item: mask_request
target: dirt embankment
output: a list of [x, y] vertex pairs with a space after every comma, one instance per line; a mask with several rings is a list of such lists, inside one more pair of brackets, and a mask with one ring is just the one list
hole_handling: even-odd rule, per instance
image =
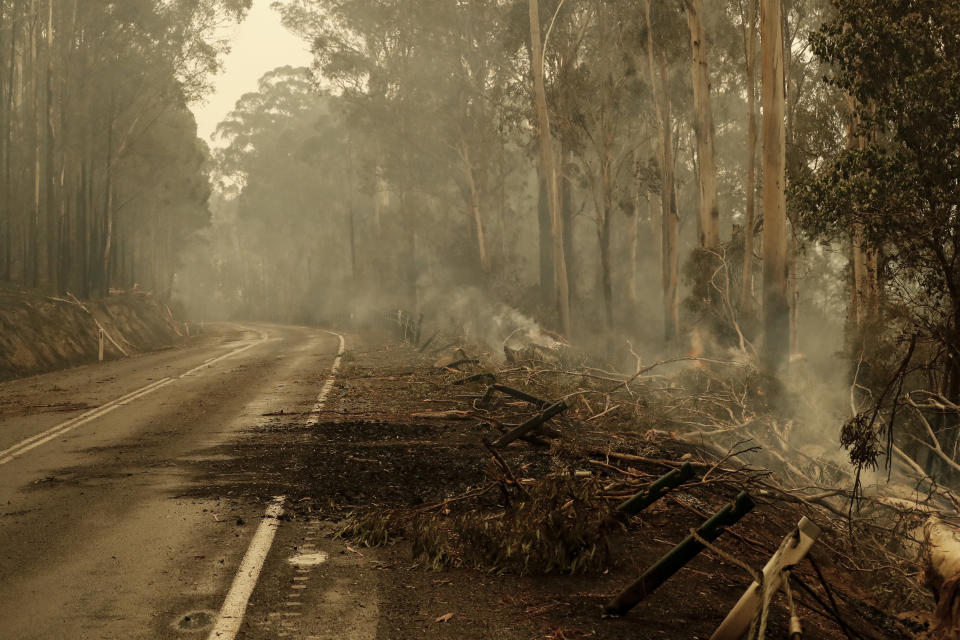
[[98, 300], [81, 301], [71, 298], [56, 298], [10, 289], [0, 289], [0, 380], [21, 377], [98, 361], [101, 335], [103, 331], [104, 359], [112, 359], [171, 346], [181, 337], [182, 329], [178, 327], [168, 309], [149, 295], [139, 294], [119, 294]]

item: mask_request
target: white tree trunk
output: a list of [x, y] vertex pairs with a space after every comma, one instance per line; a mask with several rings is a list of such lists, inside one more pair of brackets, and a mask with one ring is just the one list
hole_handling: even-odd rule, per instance
[[531, 38], [531, 59], [541, 147], [541, 161], [544, 172], [547, 189], [551, 223], [556, 293], [561, 332], [568, 337], [571, 332], [569, 293], [569, 286], [563, 240], [563, 222], [560, 209], [556, 169], [547, 106], [543, 62], [543, 51], [540, 31], [539, 0], [529, 0], [529, 14]]
[[746, 200], [745, 208], [743, 269], [740, 301], [741, 315], [752, 315], [754, 303], [753, 270], [754, 230], [756, 224], [756, 160], [758, 139], [756, 81], [757, 0], [748, 0], [748, 9], [745, 17], [747, 24], [744, 29], [748, 117], [748, 144], [747, 171], [744, 185]]
[[784, 112], [785, 104], [781, 9], [780, 0], [761, 0], [762, 104], [762, 146], [764, 227], [763, 232], [763, 303], [764, 325], [764, 360], [770, 371], [776, 371], [787, 361], [789, 350], [789, 320], [785, 180], [785, 133]]
[[686, 0], [685, 4], [691, 45], [691, 70], [696, 116], [696, 139], [699, 181], [699, 210], [700, 224], [699, 247], [714, 251], [719, 245], [719, 217], [713, 119], [710, 97], [710, 81], [706, 42], [702, 22], [703, 0]]
[[[660, 217], [661, 247], [661, 279], [663, 295], [664, 327], [664, 338], [668, 343], [677, 337], [679, 323], [678, 289], [679, 279], [679, 259], [678, 249], [679, 227], [675, 189], [673, 151], [673, 141], [669, 91], [667, 76], [665, 55], [661, 55], [658, 62], [654, 52], [651, 22], [651, 0], [645, 0], [645, 14], [647, 25], [647, 50], [649, 71], [652, 93], [659, 130], [658, 147], [661, 178], [661, 213]], [[661, 80], [659, 86], [657, 80], [658, 74]]]

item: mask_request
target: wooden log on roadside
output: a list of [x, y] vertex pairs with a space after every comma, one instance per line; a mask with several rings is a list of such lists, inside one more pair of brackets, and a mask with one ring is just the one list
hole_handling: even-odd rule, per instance
[[437, 419], [466, 420], [470, 418], [470, 412], [463, 410], [443, 410], [441, 411], [431, 411], [417, 412], [410, 414], [410, 417], [415, 418]]
[[568, 405], [565, 402], [561, 401], [551, 405], [537, 415], [533, 417], [504, 434], [498, 439], [494, 446], [501, 447], [505, 446], [510, 443], [525, 436], [530, 435], [541, 427], [547, 421], [568, 409]]
[[483, 396], [480, 400], [479, 406], [483, 407], [488, 406], [497, 392], [520, 399], [532, 404], [542, 410], [547, 408], [552, 403], [517, 389], [504, 385], [495, 383], [495, 379], [488, 388]]
[[933, 638], [954, 640], [960, 637], [960, 529], [932, 515], [922, 526], [922, 542], [921, 558], [924, 568], [924, 583], [933, 593], [936, 606], [934, 617], [936, 624], [933, 630]]
[[520, 399], [534, 405], [539, 409], [545, 409], [550, 406], [550, 402], [532, 395], [521, 390], [500, 384], [493, 384], [492, 388], [506, 395]]

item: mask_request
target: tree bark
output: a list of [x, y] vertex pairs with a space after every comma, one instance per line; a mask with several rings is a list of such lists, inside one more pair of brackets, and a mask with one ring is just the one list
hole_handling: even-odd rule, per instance
[[42, 278], [40, 272], [43, 261], [40, 252], [42, 245], [40, 240], [41, 196], [41, 165], [42, 127], [40, 115], [39, 83], [37, 82], [39, 61], [38, 48], [39, 28], [38, 24], [39, 10], [37, 0], [31, 0], [31, 23], [30, 76], [32, 80], [31, 92], [32, 96], [33, 139], [33, 206], [28, 226], [27, 245], [28, 258], [26, 283], [31, 287], [40, 286]]
[[762, 132], [764, 228], [763, 233], [763, 305], [765, 338], [764, 347], [764, 361], [769, 370], [777, 372], [787, 360], [789, 353], [789, 323], [785, 183], [785, 150], [783, 41], [780, 0], [761, 0], [762, 104]]
[[740, 299], [740, 309], [743, 316], [752, 316], [754, 304], [753, 267], [754, 233], [756, 222], [756, 163], [758, 132], [757, 119], [756, 69], [757, 11], [757, 0], [747, 0], [748, 8], [744, 30], [745, 48], [745, 73], [747, 85], [748, 128], [748, 139], [747, 166], [744, 189], [746, 198], [743, 246], [744, 251]]
[[357, 245], [356, 238], [356, 228], [354, 198], [352, 151], [352, 146], [349, 134], [346, 141], [345, 178], [347, 188], [346, 203], [349, 240], [350, 263], [351, 267], [350, 273], [351, 281], [355, 287], [358, 283]]
[[464, 176], [467, 184], [469, 197], [469, 204], [474, 224], [476, 237], [480, 270], [484, 275], [489, 274], [490, 269], [480, 198], [480, 194], [474, 173], [468, 146], [465, 140], [461, 140], [460, 152]]
[[566, 169], [569, 165], [571, 152], [560, 142], [560, 166], [558, 172], [558, 186], [563, 233], [564, 259], [567, 275], [569, 305], [576, 305], [578, 287], [576, 279], [577, 255], [573, 241], [573, 233], [574, 227], [573, 218], [574, 214], [573, 207], [573, 189], [570, 181], [566, 174]]
[[679, 277], [679, 218], [676, 191], [673, 148], [673, 131], [667, 71], [666, 53], [660, 52], [660, 71], [662, 83], [662, 93], [664, 122], [662, 127], [663, 133], [663, 191], [661, 195], [662, 201], [662, 233], [664, 320], [664, 335], [667, 342], [675, 340], [679, 332], [679, 308], [678, 299]]
[[[653, 32], [651, 18], [651, 0], [645, 0], [644, 8], [647, 27], [647, 53], [652, 95], [659, 129], [658, 144], [658, 155], [661, 177], [661, 213], [660, 217], [661, 275], [664, 338], [667, 343], [673, 341], [677, 337], [679, 322], [679, 311], [677, 295], [679, 276], [679, 262], [677, 249], [678, 237], [678, 220], [675, 191], [673, 159], [673, 142], [669, 92], [665, 54], [661, 54], [658, 65], [653, 46]], [[658, 67], [661, 85], [657, 83]]]
[[561, 332], [569, 337], [571, 331], [568, 279], [564, 254], [563, 223], [560, 210], [556, 169], [547, 107], [543, 63], [543, 54], [540, 27], [539, 4], [538, 0], [529, 0], [529, 13], [531, 37], [531, 63], [533, 70], [541, 152], [541, 162], [543, 167], [550, 212], [555, 279], [556, 299]]
[[640, 156], [638, 152], [634, 150], [632, 162], [631, 198], [633, 214], [629, 224], [629, 258], [628, 281], [628, 293], [631, 304], [636, 306], [639, 302], [638, 269], [640, 204], [641, 200], [639, 178], [638, 180]]
[[601, 282], [604, 307], [604, 315], [608, 338], [612, 335], [614, 321], [611, 247], [612, 203], [612, 179], [610, 173], [610, 166], [609, 157], [603, 159], [603, 163], [601, 171], [601, 208], [598, 232], [601, 264]]
[[[851, 261], [853, 269], [853, 281], [851, 305], [852, 309], [851, 315], [858, 331], [862, 332], [868, 319], [874, 316], [877, 310], [878, 294], [877, 251], [867, 245], [863, 224], [854, 222], [851, 232]], [[853, 98], [848, 98], [851, 116], [847, 123], [847, 149], [862, 149], [867, 142], [859, 129], [860, 124], [856, 115], [856, 105]], [[857, 337], [862, 341], [863, 334]]]
[[549, 305], [553, 305], [555, 290], [555, 280], [553, 264], [553, 253], [551, 241], [551, 224], [545, 172], [541, 163], [538, 167], [538, 189], [537, 212], [539, 238], [539, 268], [540, 286], [543, 302]]
[[697, 150], [699, 186], [699, 217], [700, 223], [699, 246], [704, 249], [715, 250], [719, 245], [719, 217], [713, 119], [710, 96], [710, 79], [705, 36], [702, 22], [703, 0], [685, 0], [685, 5], [691, 45], [691, 72], [694, 96], [696, 119], [695, 133]]
[[47, 290], [52, 293], [60, 293], [59, 277], [60, 227], [58, 219], [57, 184], [55, 165], [55, 129], [54, 122], [55, 114], [54, 91], [54, 0], [48, 0], [46, 46], [45, 101], [46, 110], [45, 115], [46, 128], [45, 137], [45, 188], [46, 192], [45, 211], [46, 218], [45, 225], [46, 236], [43, 240], [46, 244], [46, 258]]
[[[0, 265], [0, 280], [9, 282], [12, 278], [12, 270], [14, 243], [13, 230], [13, 202], [12, 167], [10, 155], [12, 144], [14, 77], [16, 44], [16, 28], [14, 7], [11, 6], [8, 20], [10, 33], [7, 66], [3, 71], [8, 78], [4, 86], [0, 86], [0, 109], [2, 109], [2, 138], [0, 138], [0, 158], [3, 164], [2, 171], [2, 187], [0, 205]], [[0, 21], [4, 17], [0, 13]]]

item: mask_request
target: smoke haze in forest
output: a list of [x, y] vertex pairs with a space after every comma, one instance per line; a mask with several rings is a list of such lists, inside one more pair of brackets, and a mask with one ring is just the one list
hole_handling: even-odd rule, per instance
[[264, 73], [276, 67], [287, 65], [309, 65], [312, 58], [308, 45], [281, 25], [279, 15], [269, 7], [272, 0], [254, 0], [249, 13], [240, 24], [230, 26], [223, 35], [229, 40], [231, 51], [223, 58], [223, 70], [213, 77], [213, 91], [191, 107], [197, 120], [199, 138], [210, 141], [217, 126], [232, 109], [237, 99], [244, 93], [256, 90], [257, 82]]
[[382, 0], [139, 0], [120, 3], [42, 0], [0, 0], [0, 281], [53, 296], [103, 297], [117, 291], [148, 292], [195, 320], [229, 319], [346, 326], [376, 323], [401, 308], [434, 328], [464, 333], [497, 355], [509, 334], [559, 335], [607, 370], [631, 373], [637, 363], [676, 357], [741, 361], [800, 397], [829, 396], [830, 416], [792, 406], [827, 434], [843, 429], [845, 447], [867, 453], [856, 464], [868, 469], [898, 444], [933, 474], [959, 471], [930, 451], [960, 449], [955, 423], [960, 417], [960, 147], [960, 10], [952, 3], [868, 0], [722, 1]]

